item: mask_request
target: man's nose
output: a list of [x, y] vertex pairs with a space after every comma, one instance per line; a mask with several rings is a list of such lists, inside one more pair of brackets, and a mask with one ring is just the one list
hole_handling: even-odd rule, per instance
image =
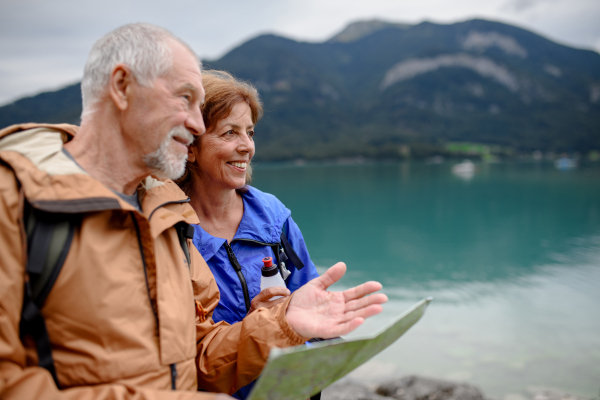
[[206, 130], [202, 115], [199, 107], [194, 107], [194, 109], [190, 110], [190, 114], [186, 120], [186, 127], [191, 130], [191, 133], [196, 136], [199, 136], [205, 133]]

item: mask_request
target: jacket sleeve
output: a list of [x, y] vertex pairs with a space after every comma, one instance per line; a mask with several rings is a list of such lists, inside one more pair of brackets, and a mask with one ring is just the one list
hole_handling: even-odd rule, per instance
[[212, 314], [219, 301], [219, 292], [212, 273], [195, 247], [191, 245], [192, 267], [192, 279], [196, 304], [197, 355], [196, 359], [199, 388], [206, 391], [233, 394], [240, 388], [257, 379], [266, 363], [271, 347], [281, 348], [300, 345], [308, 340], [295, 332], [284, 317], [292, 296], [280, 305], [269, 309], [260, 309], [246, 316], [242, 321], [229, 325], [223, 321], [216, 323], [212, 320]]
[[304, 265], [304, 267], [299, 271], [296, 266], [291, 263], [291, 259], [287, 261], [288, 269], [291, 273], [287, 280], [287, 287], [293, 292], [311, 280], [319, 276], [315, 266], [311, 259], [302, 234], [298, 226], [290, 215], [284, 226], [284, 231], [290, 244]]
[[44, 399], [121, 400], [136, 399], [140, 400], [167, 399], [179, 400], [190, 399], [206, 400], [214, 399], [216, 395], [191, 392], [175, 392], [154, 390], [115, 384], [100, 385], [58, 390], [48, 370], [35, 366], [27, 366], [25, 348], [19, 337], [19, 324], [23, 297], [25, 273], [25, 261], [24, 236], [21, 229], [22, 202], [13, 173], [0, 164], [0, 398], [4, 400]]

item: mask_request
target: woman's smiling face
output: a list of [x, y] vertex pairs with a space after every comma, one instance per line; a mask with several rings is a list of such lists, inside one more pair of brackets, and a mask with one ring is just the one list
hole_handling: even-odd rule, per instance
[[216, 189], [229, 189], [233, 190], [243, 187], [246, 182], [246, 171], [255, 151], [253, 138], [254, 132], [251, 109], [246, 102], [238, 102], [232, 109], [227, 117], [219, 121], [209, 130], [198, 138], [198, 145], [194, 146], [192, 150], [198, 170], [198, 177], [205, 183]]

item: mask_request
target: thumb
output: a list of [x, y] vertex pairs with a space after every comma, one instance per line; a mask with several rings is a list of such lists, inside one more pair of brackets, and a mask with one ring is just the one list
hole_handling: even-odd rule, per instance
[[341, 262], [338, 262], [327, 270], [324, 274], [317, 278], [313, 280], [314, 284], [321, 289], [325, 290], [333, 284], [340, 280], [344, 275], [347, 269], [345, 263]]

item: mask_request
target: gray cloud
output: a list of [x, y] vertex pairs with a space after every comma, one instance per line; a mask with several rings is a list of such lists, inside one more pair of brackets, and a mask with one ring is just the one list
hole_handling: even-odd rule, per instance
[[296, 39], [317, 41], [326, 39], [352, 21], [375, 18], [414, 23], [424, 20], [451, 22], [477, 17], [501, 20], [534, 30], [560, 42], [589, 48], [600, 45], [600, 9], [594, 0], [492, 0], [485, 2], [474, 0], [422, 0], [418, 2], [394, 2], [387, 0], [285, 0], [230, 0], [226, 3], [204, 0], [101, 0], [0, 0], [0, 104], [37, 92], [62, 86], [80, 79], [87, 54], [93, 42], [110, 30], [127, 23], [142, 21], [164, 26], [187, 42], [203, 58], [214, 59], [254, 36], [261, 33], [272, 32]]
[[552, 0], [509, 0], [504, 6], [505, 10], [520, 12], [525, 11], [531, 9], [540, 4], [545, 3], [550, 3], [555, 2]]

